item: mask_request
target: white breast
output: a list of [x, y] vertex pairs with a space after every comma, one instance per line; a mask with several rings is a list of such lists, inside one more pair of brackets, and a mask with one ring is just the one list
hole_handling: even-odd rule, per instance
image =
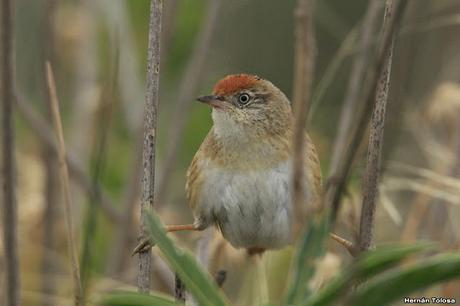
[[290, 161], [285, 161], [269, 169], [248, 171], [232, 171], [220, 168], [209, 163], [205, 170], [206, 174], [200, 199], [198, 216], [216, 223], [220, 228], [225, 238], [235, 247], [244, 247], [279, 248], [291, 243], [291, 165]]

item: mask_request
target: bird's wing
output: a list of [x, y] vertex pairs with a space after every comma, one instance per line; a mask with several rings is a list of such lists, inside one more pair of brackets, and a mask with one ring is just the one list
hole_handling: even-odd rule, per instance
[[319, 211], [321, 204], [322, 181], [320, 165], [318, 155], [315, 147], [309, 136], [306, 133], [305, 140], [305, 148], [304, 171], [306, 185], [304, 206], [296, 208], [296, 216], [293, 225], [294, 238], [298, 238], [302, 232], [312, 215]]
[[201, 176], [202, 168], [200, 163], [202, 154], [200, 150], [198, 150], [193, 159], [189, 167], [187, 172], [186, 183], [185, 187], [187, 200], [189, 206], [193, 211], [196, 208], [201, 187], [201, 183], [202, 181]]
[[194, 211], [197, 207], [204, 179], [204, 174], [206, 166], [206, 153], [204, 149], [211, 140], [213, 133], [212, 128], [196, 153], [187, 171], [186, 184], [185, 188], [186, 192], [187, 201], [190, 208]]

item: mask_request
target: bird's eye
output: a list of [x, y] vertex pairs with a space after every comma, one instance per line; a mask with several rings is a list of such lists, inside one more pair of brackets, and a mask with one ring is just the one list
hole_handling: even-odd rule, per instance
[[248, 103], [249, 102], [251, 98], [248, 94], [244, 93], [242, 94], [238, 97], [238, 99], [239, 103], [244, 104]]

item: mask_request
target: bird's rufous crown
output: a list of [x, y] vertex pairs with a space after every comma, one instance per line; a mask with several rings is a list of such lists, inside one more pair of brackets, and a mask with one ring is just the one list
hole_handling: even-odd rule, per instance
[[215, 86], [213, 90], [213, 94], [223, 96], [231, 94], [239, 91], [245, 89], [247, 89], [255, 85], [255, 84], [262, 79], [258, 76], [246, 74], [236, 74], [232, 75], [229, 75], [219, 81]]

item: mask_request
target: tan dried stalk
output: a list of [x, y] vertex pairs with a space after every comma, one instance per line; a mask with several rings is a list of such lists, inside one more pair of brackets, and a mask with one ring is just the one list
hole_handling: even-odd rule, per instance
[[[147, 214], [153, 209], [154, 203], [155, 163], [156, 136], [159, 88], [160, 60], [161, 56], [160, 51], [162, 5], [162, 0], [151, 0], [150, 11], [149, 33], [147, 63], [146, 90], [144, 116], [144, 133], [143, 156], [143, 176], [141, 185], [142, 189], [141, 198], [141, 216], [140, 241], [144, 240], [148, 237], [147, 224]], [[139, 252], [138, 290], [142, 292], [149, 292], [150, 286], [151, 258], [151, 250], [150, 249]]]
[[[308, 117], [309, 102], [314, 73], [316, 53], [317, 52], [316, 48], [314, 22], [313, 14], [314, 10], [314, 0], [298, 0], [294, 14], [296, 19], [295, 48], [294, 78], [293, 91], [293, 104], [294, 112], [300, 116], [304, 117]], [[306, 120], [305, 118], [301, 123], [303, 128]]]
[[[381, 169], [381, 160], [386, 108], [389, 90], [391, 69], [393, 48], [394, 48], [394, 34], [392, 32], [390, 45], [384, 56], [383, 70], [381, 71], [375, 96], [375, 104], [370, 125], [370, 134], [367, 161], [367, 165], [364, 177], [363, 190], [363, 197], [361, 213], [359, 234], [358, 247], [361, 252], [369, 249], [373, 242], [373, 236], [375, 221], [375, 214], [378, 196], [378, 187]], [[386, 0], [383, 30], [386, 33], [388, 26], [388, 20], [391, 16], [393, 8], [393, 0]]]
[[[88, 194], [96, 203], [100, 203], [102, 209], [107, 217], [114, 222], [118, 222], [122, 217], [120, 213], [116, 210], [113, 202], [105, 191], [98, 185], [93, 185], [86, 172], [82, 163], [73, 152], [67, 150], [66, 159], [68, 168], [72, 177]], [[40, 140], [52, 150], [54, 154], [58, 155], [58, 144], [54, 138], [52, 129], [41, 115], [30, 106], [29, 103], [25, 102], [22, 96], [15, 92], [14, 100], [16, 108], [25, 121], [37, 135]]]
[[[46, 205], [43, 214], [43, 240], [41, 268], [41, 286], [43, 294], [42, 306], [54, 306], [52, 297], [56, 291], [56, 264], [53, 258], [53, 254], [56, 244], [56, 221], [59, 217], [58, 208], [58, 200], [59, 178], [57, 156], [50, 147], [45, 144], [41, 144], [41, 156], [45, 169], [45, 181], [44, 192]], [[55, 41], [54, 33], [52, 25], [55, 15], [57, 4], [57, 0], [47, 0], [45, 4], [45, 10], [43, 22], [43, 38], [41, 41], [41, 47], [43, 55], [42, 60], [43, 66], [46, 59], [54, 59]], [[46, 82], [43, 82], [45, 97], [46, 118], [50, 121], [52, 120], [52, 115], [46, 88]], [[46, 76], [42, 79], [45, 80]]]
[[74, 305], [78, 306], [83, 305], [84, 301], [82, 299], [82, 291], [79, 266], [73, 229], [70, 188], [69, 176], [66, 159], [66, 152], [63, 131], [55, 82], [54, 77], [50, 63], [46, 62], [46, 68], [47, 82], [50, 100], [50, 104], [53, 117], [54, 126], [58, 144], [58, 149], [59, 169], [61, 180], [61, 186], [64, 198], [64, 212], [67, 230], [68, 250], [71, 263], [71, 268], [74, 286]]
[[[314, 73], [314, 65], [316, 53], [313, 12], [314, 12], [314, 0], [299, 0], [295, 9], [296, 25], [295, 64], [294, 86], [293, 99], [293, 109], [295, 117], [293, 148], [293, 199], [294, 211], [296, 216], [301, 216], [303, 210], [305, 198], [305, 191], [302, 183], [305, 177], [304, 169], [303, 165], [305, 156], [305, 126], [308, 115], [310, 95]], [[297, 220], [294, 228], [297, 233], [300, 230], [305, 220]]]
[[393, 42], [394, 33], [398, 28], [408, 1], [399, 1], [395, 6], [394, 12], [389, 19], [374, 63], [368, 71], [364, 80], [363, 93], [360, 100], [361, 108], [357, 110], [356, 123], [350, 133], [348, 143], [345, 151], [342, 156], [336, 171], [332, 175], [332, 179], [327, 187], [325, 197], [325, 202], [327, 206], [332, 207], [332, 217], [334, 221], [339, 207], [340, 201], [352, 164], [364, 135], [371, 116], [381, 73], [383, 70], [387, 61], [387, 55]]

